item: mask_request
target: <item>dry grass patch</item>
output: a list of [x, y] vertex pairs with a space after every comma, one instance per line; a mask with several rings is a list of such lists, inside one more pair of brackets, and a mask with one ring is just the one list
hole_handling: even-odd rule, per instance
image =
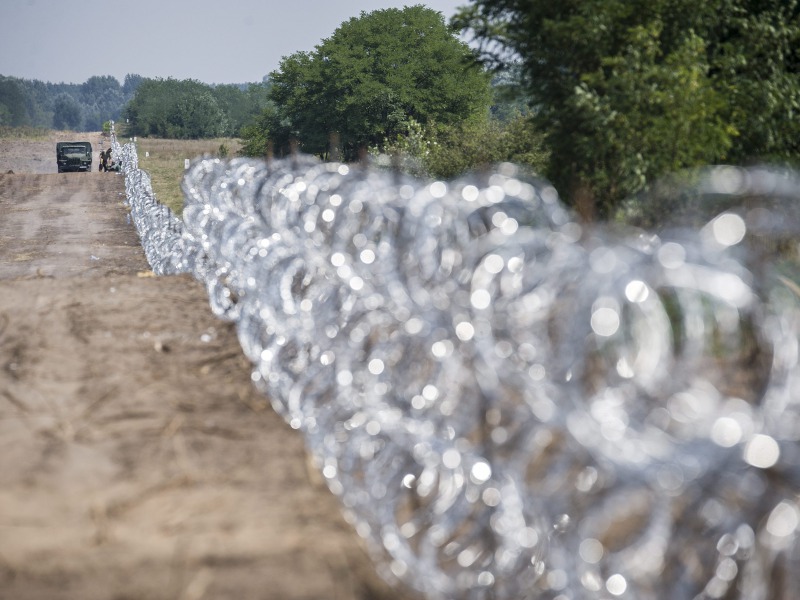
[[[150, 175], [152, 187], [158, 201], [168, 206], [180, 216], [184, 202], [180, 186], [184, 173], [185, 160], [207, 155], [221, 157], [237, 155], [242, 145], [240, 140], [235, 138], [223, 138], [196, 140], [181, 140], [154, 138], [137, 138], [136, 144], [139, 166]], [[120, 140], [123, 144], [126, 140]]]
[[19, 139], [42, 140], [50, 139], [51, 131], [47, 129], [30, 127], [22, 127], [0, 126], [0, 139]]
[[2, 125], [0, 128], [0, 139], [31, 140], [40, 141], [59, 140], [57, 141], [85, 139], [89, 132], [77, 132], [70, 130], [56, 130], [45, 128], [26, 126], [12, 126]]

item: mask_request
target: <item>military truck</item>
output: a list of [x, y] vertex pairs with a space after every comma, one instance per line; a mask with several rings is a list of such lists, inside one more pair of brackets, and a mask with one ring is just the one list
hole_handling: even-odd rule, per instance
[[69, 171], [91, 171], [92, 165], [92, 148], [91, 143], [83, 141], [74, 141], [70, 142], [57, 142], [56, 147], [58, 173]]

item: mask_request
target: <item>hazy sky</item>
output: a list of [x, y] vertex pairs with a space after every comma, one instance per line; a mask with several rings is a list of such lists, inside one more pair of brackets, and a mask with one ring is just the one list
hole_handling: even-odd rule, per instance
[[261, 81], [262, 77], [277, 68], [282, 57], [298, 51], [310, 51], [324, 38], [329, 37], [341, 23], [365, 11], [422, 4], [443, 13], [446, 20], [470, 0], [144, 0], [91, 2], [87, 0], [0, 0], [0, 75], [60, 83], [83, 83], [93, 75], [113, 75], [122, 83], [126, 74], [179, 79], [195, 79], [205, 83], [240, 83]]

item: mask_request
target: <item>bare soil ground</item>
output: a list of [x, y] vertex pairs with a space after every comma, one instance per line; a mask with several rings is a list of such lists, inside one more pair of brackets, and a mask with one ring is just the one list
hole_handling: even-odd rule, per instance
[[[188, 276], [152, 277], [125, 207], [123, 177], [115, 173], [56, 173], [55, 136], [50, 140], [0, 139], [0, 600], [53, 599], [384, 599], [400, 597], [377, 577], [356, 535], [340, 516], [338, 502], [308, 468], [302, 438], [279, 418], [249, 382], [249, 368], [231, 326], [212, 317], [203, 286]], [[95, 155], [108, 142], [91, 133]]]

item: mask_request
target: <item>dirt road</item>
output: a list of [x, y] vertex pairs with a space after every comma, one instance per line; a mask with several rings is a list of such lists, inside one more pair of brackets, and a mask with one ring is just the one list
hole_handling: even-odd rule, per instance
[[[352, 529], [342, 520], [337, 501], [307, 468], [302, 438], [279, 418], [249, 382], [249, 368], [231, 326], [212, 317], [202, 285], [187, 276], [153, 278], [123, 204], [124, 178], [114, 173], [55, 173], [55, 139], [43, 141], [0, 140], [0, 600], [53, 599], [369, 599], [398, 597], [376, 575]], [[95, 169], [101, 137], [88, 136], [95, 149]]]

